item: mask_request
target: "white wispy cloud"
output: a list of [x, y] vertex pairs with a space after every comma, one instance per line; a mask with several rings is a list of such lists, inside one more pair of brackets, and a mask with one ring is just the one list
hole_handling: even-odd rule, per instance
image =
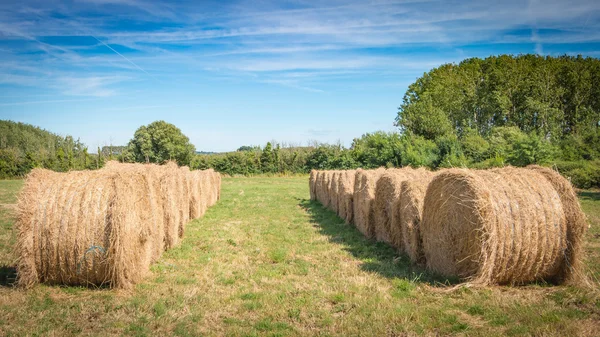
[[[26, 0], [18, 5], [0, 2], [0, 40], [29, 42], [11, 46], [0, 60], [10, 65], [0, 67], [2, 83], [46, 86], [68, 95], [109, 96], [117, 93], [116, 84], [145, 75], [156, 79], [158, 75], [167, 77], [188, 76], [190, 72], [215, 72], [215, 77], [236, 75], [260, 82], [317, 92], [321, 92], [319, 81], [344, 76], [362, 75], [385, 76], [390, 73], [424, 70], [468, 55], [460, 48], [470, 44], [533, 44], [531, 52], [550, 53], [549, 44], [600, 43], [600, 3], [586, 0], [561, 1], [553, 0], [524, 2], [515, 0], [499, 2], [492, 0], [452, 2], [434, 0], [412, 1], [334, 1], [318, 2], [240, 1], [222, 4], [188, 1], [165, 2], [134, 0], [83, 0], [71, 3]], [[71, 36], [88, 37], [97, 43], [69, 44], [52, 38]], [[436, 55], [435, 49], [451, 50], [447, 55]], [[71, 81], [64, 78], [76, 78], [73, 73], [83, 74], [80, 80]], [[429, 52], [418, 53], [420, 48], [431, 48]]]

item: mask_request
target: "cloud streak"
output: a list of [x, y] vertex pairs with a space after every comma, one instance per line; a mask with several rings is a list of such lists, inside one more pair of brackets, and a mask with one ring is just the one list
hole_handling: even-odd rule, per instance
[[[100, 77], [121, 76], [126, 81], [137, 80], [139, 72], [159, 82], [158, 77], [171, 79], [195, 74], [199, 77], [239, 76], [247, 80], [317, 93], [328, 90], [321, 88], [323, 83], [340, 78], [336, 73], [352, 71], [345, 76], [382, 78], [394, 73], [403, 73], [412, 76], [442, 63], [456, 61], [465, 56], [481, 56], [468, 50], [480, 44], [497, 46], [497, 50], [505, 50], [514, 45], [519, 52], [552, 53], [582, 50], [578, 44], [600, 44], [600, 3], [582, 0], [568, 2], [555, 0], [522, 2], [518, 1], [480, 1], [450, 2], [433, 0], [415, 1], [378, 1], [366, 3], [362, 1], [293, 2], [265, 1], [239, 1], [227, 4], [189, 1], [158, 2], [131, 0], [87, 0], [66, 4], [27, 0], [19, 6], [0, 4], [0, 48], [8, 51], [1, 61], [13, 64], [12, 68], [4, 67], [4, 84], [45, 86], [68, 95], [80, 95], [82, 90], [61, 89], [55, 85], [64, 77], [88, 77], [90, 82]], [[94, 96], [115, 95], [117, 82], [105, 81], [95, 86]], [[27, 67], [39, 68], [36, 73]], [[591, 56], [598, 50], [589, 50]]]

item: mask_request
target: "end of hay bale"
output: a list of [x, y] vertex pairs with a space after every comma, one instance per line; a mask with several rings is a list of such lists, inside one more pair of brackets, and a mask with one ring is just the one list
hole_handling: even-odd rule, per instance
[[401, 213], [400, 222], [401, 237], [403, 241], [404, 252], [408, 255], [412, 262], [418, 264], [426, 264], [425, 255], [423, 250], [423, 246], [420, 229], [420, 225], [422, 218], [423, 206], [426, 190], [433, 176], [429, 176], [411, 181], [403, 181], [401, 187], [401, 192], [396, 211]]
[[588, 281], [583, 270], [583, 238], [588, 227], [585, 214], [582, 210], [576, 193], [571, 183], [556, 171], [551, 169], [535, 165], [531, 165], [526, 168], [536, 171], [545, 177], [556, 190], [560, 197], [566, 218], [567, 234], [567, 248], [565, 254], [564, 265], [561, 269], [561, 273], [557, 277], [556, 282], [561, 283], [578, 284], [582, 284]]
[[557, 191], [540, 174], [532, 170], [509, 168], [485, 171], [473, 171], [457, 169], [448, 170], [437, 175], [429, 185], [425, 196], [421, 231], [428, 268], [445, 275], [457, 276], [483, 284], [519, 284], [543, 280], [552, 280], [559, 274], [566, 248], [566, 218]]

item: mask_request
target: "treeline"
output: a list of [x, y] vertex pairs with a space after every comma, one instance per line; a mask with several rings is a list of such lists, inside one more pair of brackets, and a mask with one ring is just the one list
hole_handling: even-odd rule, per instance
[[72, 136], [61, 136], [28, 124], [0, 120], [0, 179], [19, 177], [23, 176], [36, 167], [45, 168], [60, 172], [71, 170], [91, 169], [103, 166], [102, 157], [88, 153], [88, 148], [77, 139], [76, 141]]
[[[534, 134], [527, 134], [514, 127], [498, 127], [487, 137], [472, 134], [450, 142], [442, 138], [438, 142], [408, 133], [389, 133], [381, 132], [369, 133], [355, 139], [348, 149], [340, 145], [320, 144], [308, 147], [287, 147], [269, 143], [263, 148], [255, 147], [228, 153], [195, 156], [191, 164], [194, 169], [202, 169], [213, 168], [220, 172], [232, 175], [308, 173], [312, 169], [324, 170], [387, 167], [426, 167], [433, 169], [453, 167], [489, 168], [509, 165], [522, 166], [537, 164], [554, 167], [573, 181], [576, 186], [583, 188], [600, 187], [600, 160], [570, 160], [572, 153], [568, 148], [564, 151]], [[600, 158], [600, 148], [584, 148], [580, 149], [595, 158]]]

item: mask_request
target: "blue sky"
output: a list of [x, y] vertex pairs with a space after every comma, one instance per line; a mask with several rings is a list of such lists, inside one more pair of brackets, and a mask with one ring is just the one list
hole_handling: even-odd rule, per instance
[[200, 151], [232, 151], [243, 145], [262, 145], [271, 140], [301, 145], [311, 140], [350, 144], [353, 138], [377, 130], [394, 131], [393, 121], [408, 85], [431, 68], [466, 58], [503, 54], [535, 53], [545, 55], [580, 54], [600, 58], [600, 1], [285, 1], [159, 1], [121, 0], [36, 1], [25, 0], [0, 2], [0, 118], [30, 123], [60, 134], [78, 137], [91, 148], [111, 144], [125, 144], [139, 126], [160, 119], [173, 123], [183, 130]]

